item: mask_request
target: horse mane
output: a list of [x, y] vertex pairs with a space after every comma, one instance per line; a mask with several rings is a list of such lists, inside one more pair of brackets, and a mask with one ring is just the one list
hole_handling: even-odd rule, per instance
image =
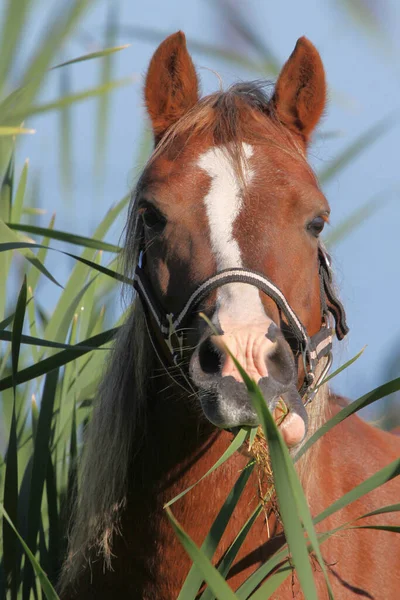
[[[146, 404], [154, 361], [154, 357], [147, 333], [144, 315], [140, 302], [133, 295], [130, 287], [127, 296], [131, 304], [129, 316], [117, 335], [111, 353], [108, 357], [108, 367], [101, 383], [94, 406], [92, 419], [86, 432], [78, 496], [72, 511], [68, 556], [64, 564], [60, 585], [62, 591], [75, 581], [88, 562], [96, 555], [110, 568], [113, 535], [118, 532], [121, 509], [125, 506], [128, 474], [141, 440], [146, 434]], [[138, 192], [145, 182], [147, 168], [161, 152], [171, 150], [175, 142], [186, 143], [191, 135], [202, 133], [211, 135], [216, 144], [225, 144], [240, 175], [243, 163], [242, 142], [277, 145], [297, 160], [301, 160], [308, 166], [303, 147], [287, 129], [275, 117], [268, 90], [271, 84], [263, 80], [236, 84], [225, 91], [220, 91], [204, 98], [173, 126], [167, 132], [155, 149], [133, 193], [128, 215], [122, 259], [125, 276], [131, 276], [139, 259], [139, 252], [142, 233], [135, 200]], [[324, 421], [329, 394], [324, 385], [311, 405], [309, 413], [309, 437]], [[300, 461], [300, 468], [305, 473], [309, 472], [308, 452]], [[258, 124], [255, 128], [245, 126], [243, 121], [244, 112]]]

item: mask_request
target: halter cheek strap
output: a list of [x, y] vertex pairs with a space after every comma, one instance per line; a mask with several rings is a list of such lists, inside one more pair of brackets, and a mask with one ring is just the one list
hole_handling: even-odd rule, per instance
[[151, 285], [142, 267], [138, 265], [135, 272], [134, 285], [145, 309], [146, 320], [150, 316], [157, 329], [156, 337], [152, 336], [153, 345], [157, 347], [161, 338], [166, 347], [161, 351], [171, 362], [176, 362], [178, 350], [182, 340], [177, 333], [193, 315], [201, 302], [214, 290], [230, 283], [243, 283], [255, 286], [273, 300], [285, 318], [291, 334], [297, 343], [297, 348], [292, 348], [296, 356], [301, 354], [304, 365], [305, 379], [299, 395], [304, 396], [315, 379], [314, 374], [316, 366], [321, 359], [328, 356], [329, 359], [323, 373], [315, 383], [305, 402], [307, 404], [315, 394], [318, 384], [325, 376], [331, 364], [332, 337], [333, 331], [329, 324], [328, 310], [334, 316], [336, 335], [340, 341], [348, 332], [344, 309], [333, 289], [330, 258], [321, 245], [318, 251], [322, 322], [321, 329], [314, 335], [309, 337], [304, 326], [279, 288], [265, 276], [255, 271], [241, 268], [226, 269], [205, 280], [190, 296], [180, 312], [176, 314], [167, 314], [159, 305], [153, 294]]

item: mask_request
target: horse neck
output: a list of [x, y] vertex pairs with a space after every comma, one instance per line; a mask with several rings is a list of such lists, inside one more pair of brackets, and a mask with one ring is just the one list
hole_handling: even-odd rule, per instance
[[136, 489], [154, 487], [166, 490], [178, 481], [182, 484], [190, 478], [202, 475], [201, 471], [205, 456], [215, 456], [215, 462], [218, 458], [215, 447], [217, 439], [222, 435], [228, 441], [233, 437], [226, 432], [219, 431], [203, 417], [198, 399], [190, 397], [190, 393], [182, 389], [167, 375], [160, 375], [159, 368], [155, 367], [150, 377], [153, 383], [149, 389], [145, 423], [146, 434], [139, 442], [140, 448], [133, 448], [134, 461], [132, 466], [130, 481]]
[[[139, 460], [135, 460], [130, 479], [136, 487], [142, 483], [147, 489], [150, 481], [166, 490], [172, 480], [180, 488], [177, 493], [183, 490], [185, 482], [189, 486], [202, 476], [214, 464], [229, 445], [233, 438], [230, 432], [218, 430], [206, 420], [201, 410], [199, 399], [192, 393], [186, 391], [166, 374], [160, 374], [159, 366], [154, 366], [150, 378], [153, 384], [149, 390], [146, 415], [145, 436], [140, 442]], [[308, 408], [309, 426], [306, 441], [326, 420], [329, 410], [329, 392], [326, 385], [321, 387], [317, 395]], [[305, 453], [295, 466], [306, 494], [317, 453], [318, 445]], [[139, 451], [133, 447], [133, 455], [137, 455]], [[237, 461], [242, 465], [243, 453]], [[234, 456], [230, 461], [235, 462]]]
[[[165, 515], [164, 504], [201, 479], [227, 449], [233, 438], [231, 433], [217, 429], [206, 420], [201, 411], [199, 401], [183, 391], [155, 369], [152, 374], [153, 387], [148, 396], [146, 434], [141, 447], [135, 451], [136, 457], [131, 467], [126, 509], [123, 519], [123, 535], [130, 537], [130, 552], [140, 557], [136, 576], [143, 579], [143, 589], [151, 589], [166, 585], [172, 592], [165, 592], [165, 597], [176, 597], [190, 566], [190, 560], [182, 553], [182, 549]], [[172, 505], [173, 514], [198, 546], [203, 543], [219, 511], [241, 473], [252, 458], [246, 450], [241, 450]], [[255, 563], [266, 558], [283, 543], [282, 531], [276, 511], [276, 503], [273, 501], [264, 505], [264, 517], [257, 520], [241, 551], [239, 562], [247, 555], [252, 556], [256, 548]], [[242, 494], [234, 513], [218, 546], [215, 557], [217, 563], [259, 503], [261, 493], [267, 491], [266, 485], [259, 485], [262, 475], [256, 466]], [[310, 420], [312, 428], [317, 427], [322, 409], [315, 403]], [[237, 583], [250, 573], [253, 567], [238, 568]], [[309, 459], [300, 463], [300, 474], [312, 467]], [[120, 556], [124, 553], [119, 549], [120, 538], [116, 542], [115, 553]], [[180, 565], [173, 573], [168, 565]]]

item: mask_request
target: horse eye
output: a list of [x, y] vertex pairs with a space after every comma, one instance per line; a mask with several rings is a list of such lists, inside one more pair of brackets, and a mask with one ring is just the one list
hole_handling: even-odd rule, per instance
[[149, 230], [154, 234], [160, 234], [164, 230], [166, 223], [166, 219], [152, 204], [146, 204], [139, 207], [139, 213], [141, 216], [145, 227]]
[[322, 216], [318, 216], [313, 219], [307, 226], [308, 231], [315, 237], [319, 236], [323, 230], [325, 225], [325, 220]]

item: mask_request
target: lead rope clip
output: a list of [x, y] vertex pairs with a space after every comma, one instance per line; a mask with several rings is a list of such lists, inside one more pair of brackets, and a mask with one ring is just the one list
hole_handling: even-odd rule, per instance
[[306, 393], [306, 399], [303, 406], [306, 406], [313, 401], [318, 392], [319, 389], [323, 383], [325, 378], [331, 367], [333, 361], [333, 357], [331, 351], [328, 355], [327, 362], [325, 366], [317, 380], [313, 388]]

